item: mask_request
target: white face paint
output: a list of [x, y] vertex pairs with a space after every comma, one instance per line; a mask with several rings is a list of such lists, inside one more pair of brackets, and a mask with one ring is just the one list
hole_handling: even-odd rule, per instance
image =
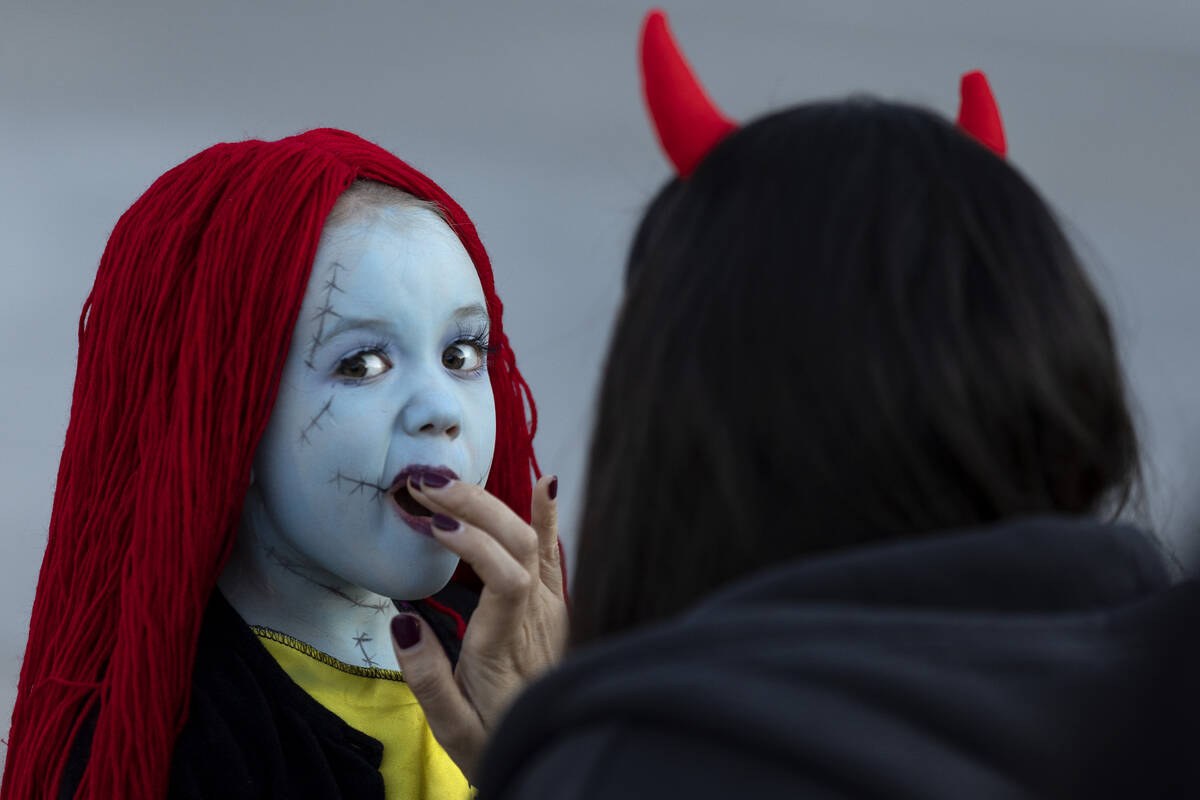
[[324, 588], [352, 598], [358, 588], [396, 599], [420, 599], [444, 587], [458, 560], [427, 534], [428, 521], [403, 512], [389, 491], [407, 468], [428, 466], [483, 485], [490, 469], [496, 434], [494, 401], [485, 365], [488, 323], [482, 288], [473, 264], [458, 238], [436, 214], [424, 208], [385, 209], [376, 219], [353, 220], [323, 233], [269, 423], [255, 455], [255, 476], [243, 515], [243, 533], [252, 534], [268, 560]]

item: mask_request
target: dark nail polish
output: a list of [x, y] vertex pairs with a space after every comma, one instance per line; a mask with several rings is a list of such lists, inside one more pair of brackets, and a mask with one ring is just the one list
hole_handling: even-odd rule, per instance
[[392, 634], [398, 646], [402, 649], [408, 649], [416, 645], [420, 641], [421, 627], [417, 619], [412, 614], [401, 614], [394, 617], [391, 622]]
[[449, 532], [458, 530], [461, 526], [458, 520], [441, 513], [434, 513], [432, 516], [432, 526], [442, 531]]
[[556, 475], [548, 485], [548, 497], [552, 500], [556, 499], [558, 491], [558, 479]]
[[449, 485], [450, 479], [442, 475], [435, 473], [426, 472], [422, 474], [421, 480], [422, 486], [433, 488], [441, 488]]

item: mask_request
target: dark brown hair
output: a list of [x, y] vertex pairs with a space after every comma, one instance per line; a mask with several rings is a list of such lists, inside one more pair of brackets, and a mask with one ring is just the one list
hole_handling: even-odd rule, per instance
[[894, 104], [857, 99], [801, 106], [760, 119], [724, 139], [686, 181], [672, 180], [644, 215], [629, 258], [626, 294], [607, 358], [591, 450], [574, 597], [574, 639], [577, 644], [645, 623], [687, 607], [725, 582], [767, 565], [808, 554], [1029, 515], [1094, 513], [1109, 501], [1124, 503], [1136, 476], [1138, 449], [1107, 314], [1047, 205], [1014, 168], [928, 111]]

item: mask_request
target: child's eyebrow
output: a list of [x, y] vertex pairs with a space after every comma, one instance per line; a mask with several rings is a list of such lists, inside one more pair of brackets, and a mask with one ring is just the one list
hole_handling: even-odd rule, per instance
[[340, 316], [335, 324], [324, 333], [321, 344], [348, 330], [357, 329], [367, 329], [381, 331], [389, 330], [392, 324], [388, 321], [376, 318], [364, 318]]
[[[336, 322], [325, 331], [321, 338], [321, 344], [333, 338], [346, 331], [356, 329], [366, 329], [384, 332], [391, 329], [391, 321], [377, 318], [363, 318], [338, 315]], [[460, 323], [472, 321], [490, 321], [485, 307], [481, 304], [475, 303], [458, 308], [452, 314], [452, 319], [456, 322]]]
[[463, 322], [471, 320], [479, 320], [488, 321], [489, 317], [486, 308], [481, 304], [477, 303], [461, 307], [454, 312], [452, 316], [456, 322]]

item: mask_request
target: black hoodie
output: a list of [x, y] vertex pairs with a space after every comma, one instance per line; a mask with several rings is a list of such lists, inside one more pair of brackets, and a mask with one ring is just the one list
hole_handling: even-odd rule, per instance
[[498, 730], [478, 776], [482, 800], [582, 800], [586, 798], [715, 798], [812, 797], [946, 798], [1200, 797], [1200, 735], [1196, 683], [1200, 678], [1200, 589], [1190, 581], [1171, 588], [1156, 545], [1131, 528], [1060, 519], [1031, 520], [784, 564], [727, 587], [676, 619], [586, 648], [521, 697]]

